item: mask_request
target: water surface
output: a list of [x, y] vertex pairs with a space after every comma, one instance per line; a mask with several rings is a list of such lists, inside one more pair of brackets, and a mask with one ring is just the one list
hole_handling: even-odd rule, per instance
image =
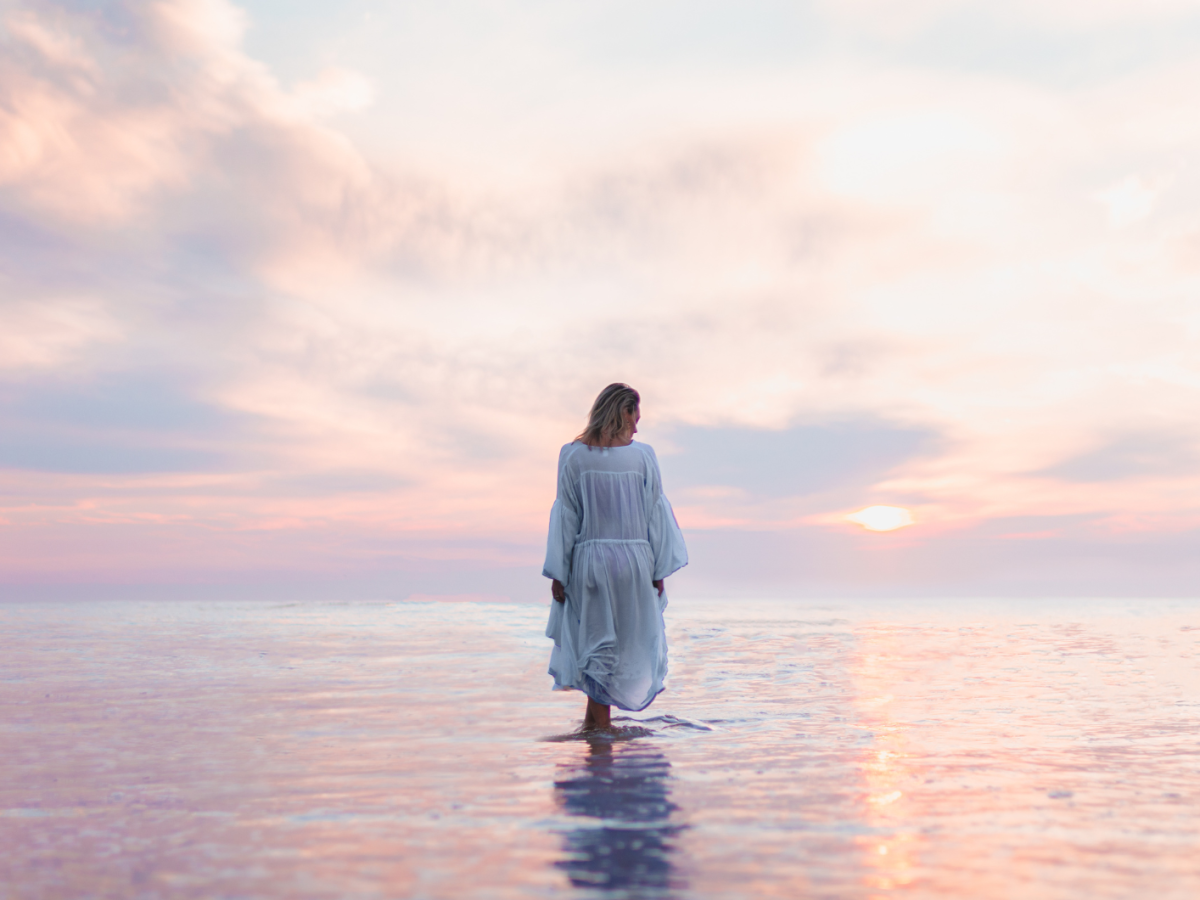
[[622, 719], [615, 740], [568, 740], [582, 713], [581, 695], [549, 692], [543, 607], [468, 603], [303, 605], [159, 603], [0, 605], [0, 759], [0, 898], [698, 897], [1195, 898], [1200, 889], [1200, 604], [1177, 601], [1037, 603], [692, 603], [675, 599], [668, 611], [672, 666], [667, 691], [644, 713]]

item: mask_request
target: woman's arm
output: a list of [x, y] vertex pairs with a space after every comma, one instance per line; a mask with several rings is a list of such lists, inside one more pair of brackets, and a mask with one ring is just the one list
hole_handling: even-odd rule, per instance
[[567, 445], [560, 454], [558, 473], [558, 483], [556, 499], [552, 507], [547, 542], [547, 551], [543, 572], [544, 576], [562, 584], [569, 582], [573, 547], [580, 525], [581, 516], [577, 497], [566, 465], [572, 446]]
[[664, 579], [687, 564], [687, 552], [682, 533], [679, 528], [669, 502], [662, 491], [660, 474], [655, 454], [650, 446], [646, 446], [649, 458], [646, 486], [646, 496], [648, 523], [648, 537], [654, 560], [652, 582], [662, 596], [663, 590], [662, 583]]

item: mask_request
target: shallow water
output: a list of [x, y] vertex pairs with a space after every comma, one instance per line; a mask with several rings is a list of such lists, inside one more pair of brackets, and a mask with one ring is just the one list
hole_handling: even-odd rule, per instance
[[1200, 895], [1200, 603], [1177, 601], [1034, 603], [691, 603], [676, 599], [668, 610], [672, 670], [667, 692], [606, 739], [575, 737], [582, 696], [549, 692], [543, 607], [450, 603], [270, 606], [172, 603], [0, 605], [0, 760], [0, 898], [153, 897], [678, 897], [1193, 898]]

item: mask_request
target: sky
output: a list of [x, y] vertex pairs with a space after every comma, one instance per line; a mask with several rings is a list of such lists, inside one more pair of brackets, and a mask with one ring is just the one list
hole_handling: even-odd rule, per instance
[[[693, 561], [668, 584], [673, 596], [1196, 596], [1200, 582], [1200, 5], [1194, 0], [910, 0], [600, 3], [155, 0], [0, 3], [0, 595], [387, 599], [457, 595], [546, 600], [540, 569], [559, 447], [580, 431], [596, 392], [616, 380], [642, 392], [641, 438], [654, 446]], [[881, 534], [846, 518], [872, 504], [908, 509], [912, 525]]]

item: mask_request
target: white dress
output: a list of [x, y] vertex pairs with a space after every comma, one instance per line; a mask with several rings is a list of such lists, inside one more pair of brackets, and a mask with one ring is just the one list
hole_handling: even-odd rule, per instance
[[559, 459], [557, 496], [551, 514], [544, 575], [566, 585], [566, 603], [552, 601], [546, 635], [554, 641], [549, 670], [557, 689], [579, 689], [597, 702], [633, 711], [645, 709], [662, 690], [668, 664], [663, 611], [667, 604], [665, 593], [660, 597], [651, 582], [668, 576], [687, 564], [686, 547], [669, 502], [663, 494], [658, 462], [651, 446], [635, 442], [623, 447], [599, 448], [576, 442], [563, 446]]

